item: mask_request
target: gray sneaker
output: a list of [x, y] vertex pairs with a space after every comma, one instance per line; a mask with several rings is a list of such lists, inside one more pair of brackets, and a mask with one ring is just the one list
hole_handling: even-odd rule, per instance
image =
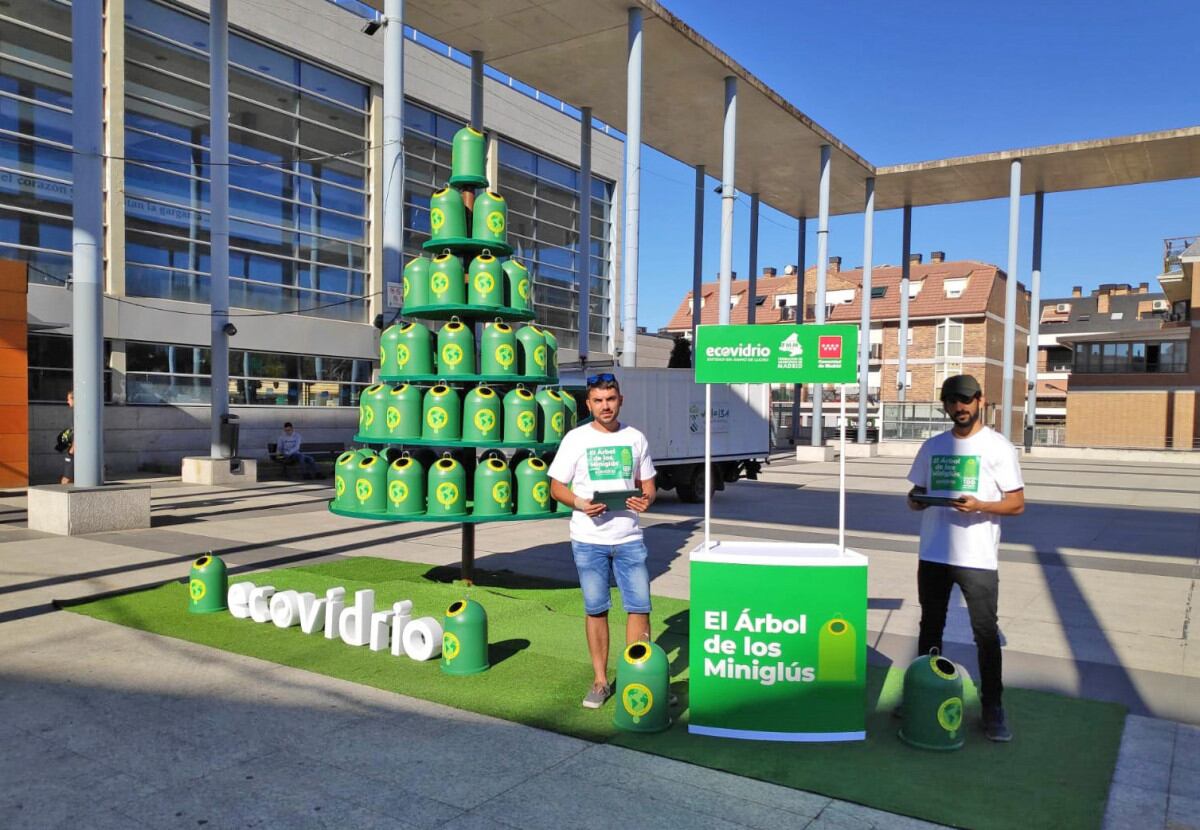
[[614, 689], [612, 684], [597, 685], [597, 684], [592, 686], [582, 702], [583, 708], [596, 709], [601, 708], [606, 701], [613, 695]]

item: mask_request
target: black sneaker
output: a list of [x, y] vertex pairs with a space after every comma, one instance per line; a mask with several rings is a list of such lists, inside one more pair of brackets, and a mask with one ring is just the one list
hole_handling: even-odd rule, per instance
[[983, 712], [983, 725], [985, 734], [988, 739], [995, 742], [1010, 742], [1013, 736], [1008, 726], [1004, 709], [999, 707]]

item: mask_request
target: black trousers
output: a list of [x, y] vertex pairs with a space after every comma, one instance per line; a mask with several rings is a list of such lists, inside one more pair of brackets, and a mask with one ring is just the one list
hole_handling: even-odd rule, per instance
[[921, 560], [918, 569], [918, 591], [921, 613], [918, 648], [921, 655], [928, 654], [933, 648], [942, 649], [943, 634], [952, 587], [958, 584], [966, 602], [978, 656], [981, 702], [985, 711], [1000, 706], [1003, 689], [1001, 644], [997, 617], [998, 603], [998, 572], [994, 570], [953, 566]]

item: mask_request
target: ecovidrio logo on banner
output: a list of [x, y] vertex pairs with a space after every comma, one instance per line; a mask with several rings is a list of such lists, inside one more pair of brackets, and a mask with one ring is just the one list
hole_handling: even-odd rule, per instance
[[772, 325], [712, 326], [698, 327], [696, 354], [696, 382], [702, 383], [813, 383], [844, 384], [858, 382], [854, 359], [857, 349], [858, 329], [850, 325]]

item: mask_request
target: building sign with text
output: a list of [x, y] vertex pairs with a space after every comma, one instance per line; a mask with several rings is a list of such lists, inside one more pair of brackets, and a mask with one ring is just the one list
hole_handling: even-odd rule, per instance
[[857, 384], [858, 327], [851, 325], [702, 325], [697, 328], [695, 370], [697, 383], [804, 383]]

